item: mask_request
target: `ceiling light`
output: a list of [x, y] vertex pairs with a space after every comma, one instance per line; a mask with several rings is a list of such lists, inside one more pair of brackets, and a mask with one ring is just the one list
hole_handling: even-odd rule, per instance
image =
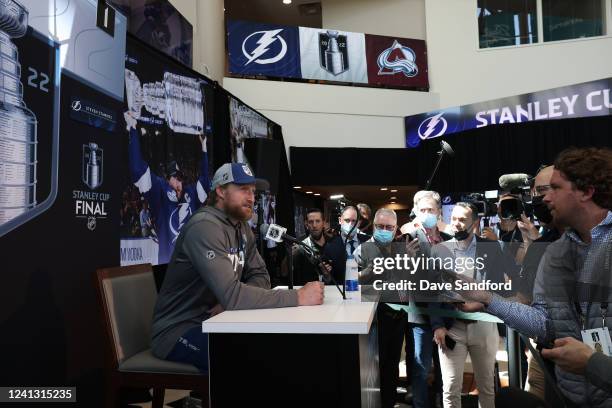
[[311, 191], [306, 191], [306, 194], [313, 194], [313, 192]]
[[392, 204], [393, 204], [397, 203], [394, 201], [389, 202]]
[[303, 187], [299, 186], [295, 186], [292, 188], [296, 189], [300, 189]]
[[320, 196], [322, 194], [318, 193], [313, 194], [316, 196]]
[[382, 191], [386, 191], [389, 189], [385, 187], [384, 187], [379, 189]]
[[389, 191], [392, 192], [394, 193], [399, 191], [397, 189], [393, 189]]
[[394, 196], [389, 198], [392, 200], [396, 200], [398, 198]]
[[339, 199], [344, 198], [344, 195], [342, 194], [334, 194], [336, 195], [331, 195], [330, 198], [331, 200], [335, 200]]
[[292, 0], [283, 0], [283, 4], [286, 4], [287, 5], [292, 3]]

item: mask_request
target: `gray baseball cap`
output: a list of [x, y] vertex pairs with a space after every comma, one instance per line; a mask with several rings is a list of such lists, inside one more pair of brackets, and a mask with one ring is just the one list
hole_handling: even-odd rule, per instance
[[269, 183], [265, 180], [255, 178], [252, 171], [248, 165], [244, 163], [225, 163], [216, 171], [213, 177], [212, 184], [213, 189], [218, 186], [222, 186], [231, 183], [242, 185], [247, 184], [255, 184], [256, 190], [261, 191], [269, 190]]

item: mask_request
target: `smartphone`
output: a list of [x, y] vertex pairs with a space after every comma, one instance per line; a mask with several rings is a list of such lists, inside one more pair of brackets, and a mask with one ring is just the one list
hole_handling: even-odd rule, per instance
[[447, 348], [451, 350], [453, 350], [454, 349], [456, 345], [456, 341], [452, 339], [449, 335], [446, 335], [445, 338], [445, 343]]

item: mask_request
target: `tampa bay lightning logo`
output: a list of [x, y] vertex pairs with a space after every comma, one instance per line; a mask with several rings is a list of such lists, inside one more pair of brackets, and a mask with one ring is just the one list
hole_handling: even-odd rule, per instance
[[180, 231], [187, 220], [191, 217], [192, 213], [191, 206], [187, 203], [181, 203], [173, 210], [170, 216], [169, 221], [169, 227], [172, 234], [173, 234], [172, 243], [175, 243]]
[[438, 137], [444, 135], [448, 127], [448, 122], [443, 116], [443, 112], [427, 118], [419, 125], [418, 132], [419, 137], [424, 140], [429, 138], [433, 138]]
[[[284, 29], [275, 29], [277, 30], [259, 31], [255, 32], [246, 37], [242, 44], [242, 50], [244, 55], [247, 59], [245, 66], [253, 62], [260, 65], [272, 64], [281, 60], [287, 54], [287, 42], [279, 35]], [[264, 56], [268, 58], [259, 58]]]
[[378, 75], [393, 75], [397, 73], [402, 73], [407, 77], [414, 77], [419, 74], [418, 67], [416, 63], [416, 53], [410, 48], [402, 45], [399, 41], [395, 40], [392, 46], [381, 52], [377, 59], [377, 63], [379, 67]]

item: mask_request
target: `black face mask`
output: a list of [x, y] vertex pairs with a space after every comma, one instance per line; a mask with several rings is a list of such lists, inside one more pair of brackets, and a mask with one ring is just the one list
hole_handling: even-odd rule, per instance
[[474, 222], [472, 222], [472, 223], [469, 227], [464, 230], [458, 231], [458, 232], [454, 234], [454, 238], [458, 241], [462, 241], [466, 240], [469, 236], [470, 233], [467, 231], [469, 231], [473, 228], [474, 224]]
[[535, 216], [541, 223], [548, 224], [552, 222], [553, 218], [549, 208], [547, 206], [543, 201], [544, 196], [534, 196], [532, 199], [533, 212]]

